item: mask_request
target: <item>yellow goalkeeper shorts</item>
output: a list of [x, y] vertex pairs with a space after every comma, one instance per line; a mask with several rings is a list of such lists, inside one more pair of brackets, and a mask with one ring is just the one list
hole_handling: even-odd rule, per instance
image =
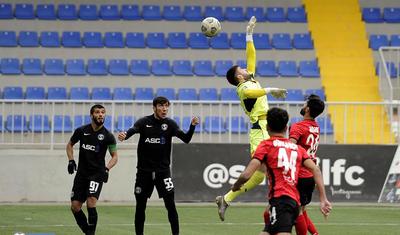
[[252, 128], [251, 128], [249, 133], [250, 151], [252, 157], [257, 148], [260, 142], [269, 138], [269, 136], [267, 130], [267, 121], [265, 120], [258, 120], [258, 122], [253, 124]]

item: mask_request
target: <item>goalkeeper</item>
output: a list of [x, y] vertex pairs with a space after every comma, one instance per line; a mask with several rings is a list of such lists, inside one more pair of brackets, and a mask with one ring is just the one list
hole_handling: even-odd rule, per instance
[[[266, 95], [269, 94], [277, 98], [285, 98], [287, 93], [286, 89], [268, 87], [266, 88], [261, 87], [260, 83], [254, 79], [256, 57], [255, 48], [253, 42], [253, 31], [256, 23], [256, 18], [252, 16], [248, 23], [246, 30], [246, 46], [247, 70], [236, 65], [227, 70], [226, 77], [229, 83], [237, 87], [237, 92], [242, 108], [249, 118], [252, 125], [249, 135], [251, 157], [254, 153], [254, 152], [261, 141], [269, 138], [266, 128], [267, 124], [266, 117], [267, 110], [269, 109]], [[265, 176], [265, 167], [263, 164], [242, 187], [240, 190], [234, 192], [231, 190], [223, 196], [217, 196], [216, 201], [218, 208], [218, 213], [221, 220], [224, 221], [225, 216], [225, 212], [230, 203], [239, 195], [252, 189], [263, 181]]]

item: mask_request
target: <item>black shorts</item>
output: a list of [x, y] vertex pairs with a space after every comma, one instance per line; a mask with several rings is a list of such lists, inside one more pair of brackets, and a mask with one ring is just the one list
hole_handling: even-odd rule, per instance
[[311, 178], [299, 178], [297, 187], [300, 195], [300, 201], [302, 206], [304, 206], [310, 203], [312, 199], [312, 195], [315, 188], [315, 182], [313, 177], [309, 177]]
[[171, 176], [170, 170], [159, 172], [150, 172], [138, 170], [136, 176], [136, 180], [135, 185], [134, 192], [136, 196], [143, 196], [149, 198], [152, 194], [155, 185], [159, 196], [161, 198], [168, 194], [174, 193], [174, 187]]
[[292, 228], [299, 213], [299, 208], [297, 202], [291, 198], [286, 196], [282, 196], [277, 198], [273, 198], [269, 201], [270, 205], [269, 210], [269, 223], [265, 224], [265, 227], [263, 231], [267, 232], [270, 234], [275, 234], [281, 232], [291, 233]]
[[103, 177], [101, 176], [97, 176], [85, 177], [77, 175], [74, 180], [74, 182], [71, 194], [71, 201], [77, 201], [84, 202], [86, 201], [88, 197], [94, 197], [98, 199], [99, 199], [103, 184]]

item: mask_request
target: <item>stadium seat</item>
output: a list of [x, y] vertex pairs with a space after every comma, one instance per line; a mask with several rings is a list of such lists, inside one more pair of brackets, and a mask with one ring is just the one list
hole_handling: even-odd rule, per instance
[[203, 20], [204, 16], [203, 18], [201, 6], [186, 5], [185, 7], [184, 5], [183, 17], [188, 21], [199, 21]]
[[199, 100], [204, 101], [215, 101], [219, 100], [218, 97], [218, 93], [216, 88], [200, 88], [199, 91]]
[[276, 102], [276, 101], [280, 102], [284, 102], [286, 100], [282, 98], [276, 98], [274, 97], [270, 94], [268, 94], [267, 97], [268, 102], [273, 101], [271, 102]]
[[295, 33], [293, 36], [293, 47], [296, 49], [313, 49], [313, 43], [311, 37], [312, 36], [308, 33], [304, 34]]
[[67, 59], [66, 62], [66, 73], [69, 75], [86, 75], [86, 71], [85, 66], [83, 59]]
[[70, 116], [68, 115], [56, 115], [54, 116], [53, 125], [53, 131], [57, 133], [68, 132], [72, 132], [72, 121]]
[[182, 13], [181, 11], [181, 7], [178, 5], [164, 5], [163, 10], [163, 17], [165, 20], [174, 21], [178, 21], [183, 19]]
[[22, 47], [37, 47], [39, 46], [39, 42], [38, 33], [34, 31], [20, 31], [18, 39], [18, 44]]
[[0, 46], [3, 47], [16, 47], [17, 45], [17, 37], [15, 32], [13, 31], [0, 31]]
[[168, 34], [168, 41], [167, 43], [170, 48], [186, 48], [188, 47], [185, 34], [184, 32], [171, 32], [169, 33]]
[[212, 17], [216, 18], [220, 21], [222, 21], [224, 20], [224, 16], [222, 7], [220, 6], [205, 6], [204, 18], [208, 17]]
[[387, 36], [388, 35], [370, 35], [369, 40], [369, 47], [374, 50], [379, 50], [379, 48], [385, 46], [389, 46], [389, 40]]
[[78, 18], [76, 6], [73, 4], [59, 4], [58, 6], [57, 15], [60, 20], [77, 20]]
[[132, 89], [129, 87], [116, 87], [115, 89], [114, 87], [113, 96], [114, 94], [113, 99], [116, 100], [133, 100], [133, 96]]
[[307, 22], [306, 13], [304, 7], [288, 7], [287, 12], [287, 17], [288, 21], [293, 22], [305, 23]]
[[54, 31], [53, 32], [47, 31], [42, 31], [40, 35], [40, 43], [42, 47], [60, 47], [60, 44], [59, 33]]
[[[386, 62], [387, 71], [388, 71], [390, 78], [397, 78], [398, 74], [398, 71], [395, 64], [392, 62]], [[381, 67], [380, 69], [380, 65], [379, 61], [376, 65], [376, 74], [379, 75], [380, 71]]]
[[36, 133], [40, 133], [42, 132], [47, 133], [45, 132], [50, 132], [50, 126], [49, 119], [47, 115], [30, 115], [29, 118], [29, 123], [28, 127], [29, 131]]
[[285, 22], [286, 20], [285, 12], [284, 11], [283, 7], [267, 7], [267, 9], [266, 16], [268, 21], [273, 22]]
[[211, 61], [207, 60], [196, 60], [198, 61], [194, 61], [194, 66], [193, 71], [195, 75], [200, 76], [215, 76], [212, 66], [212, 65]]
[[247, 68], [247, 61], [245, 60], [237, 60], [236, 65], [237, 65], [241, 68]]
[[383, 19], [382, 14], [380, 8], [376, 8], [372, 7], [374, 8], [363, 8], [362, 11], [362, 18], [364, 22], [369, 23], [379, 23], [383, 22]]
[[400, 35], [398, 34], [394, 35], [391, 35], [390, 38], [390, 46], [395, 47], [400, 47]]
[[0, 19], [11, 19], [15, 16], [13, 16], [13, 12], [12, 5], [8, 3], [1, 3], [0, 6]]
[[173, 62], [173, 66], [172, 70], [175, 75], [182, 76], [193, 76], [191, 61], [187, 60], [176, 60], [174, 61]]
[[257, 64], [256, 71], [259, 76], [270, 77], [277, 77], [278, 75], [276, 66], [275, 61], [269, 60], [261, 60], [257, 62]]
[[232, 33], [231, 36], [231, 47], [234, 49], [245, 49], [246, 47], [246, 34], [244, 33]]
[[305, 96], [308, 96], [312, 94], [318, 95], [321, 99], [322, 100], [326, 100], [326, 97], [324, 91], [321, 89], [306, 89], [304, 93]]
[[181, 129], [181, 121], [179, 116], [173, 116], [172, 118], [177, 124]]
[[38, 19], [47, 20], [55, 20], [56, 18], [56, 13], [54, 4], [38, 4], [36, 7], [36, 15]]
[[134, 117], [130, 116], [125, 116], [119, 115], [117, 118], [117, 123], [116, 127], [117, 131], [126, 131], [130, 128], [132, 127], [135, 122], [136, 121]]
[[169, 60], [153, 60], [152, 63], [151, 70], [154, 75], [159, 76], [171, 76], [172, 74], [171, 68]]
[[158, 88], [156, 91], [156, 96], [161, 96], [165, 97], [170, 100], [176, 100], [176, 98], [175, 89], [173, 88]]
[[70, 90], [70, 99], [73, 100], [89, 100], [89, 89], [86, 87], [71, 87]]
[[132, 59], [130, 65], [130, 71], [132, 75], [149, 76], [150, 74], [150, 69], [149, 62], [146, 60], [138, 60]]
[[119, 20], [120, 18], [118, 7], [118, 5], [113, 5], [110, 4], [106, 5], [101, 5], [100, 8], [100, 18], [104, 20]]
[[42, 73], [42, 69], [41, 60], [37, 58], [25, 58], [24, 60], [23, 58], [22, 68], [22, 72], [26, 75], [41, 75]]
[[279, 61], [278, 68], [278, 73], [283, 77], [296, 77], [300, 75], [298, 73], [297, 70], [296, 62], [294, 61]]
[[127, 60], [123, 59], [111, 59], [109, 62], [109, 73], [112, 75], [129, 75], [129, 71], [128, 64]]
[[225, 19], [228, 21], [240, 22], [245, 20], [244, 11], [243, 12], [243, 7], [237, 6], [227, 6], [225, 10]]
[[227, 33], [223, 32], [221, 33], [220, 33], [214, 37], [213, 36], [210, 40], [210, 44], [211, 48], [216, 49], [229, 49], [230, 47], [229, 41]]
[[74, 124], [73, 122], [74, 129], [76, 129], [84, 125], [90, 124], [91, 122], [91, 120], [90, 115], [75, 115], [74, 118]]
[[300, 76], [305, 77], [320, 77], [320, 71], [318, 66], [317, 61], [313, 60], [315, 61], [300, 61], [299, 64], [299, 72]]
[[22, 3], [24, 4], [15, 4], [15, 15], [16, 19], [34, 19], [35, 17], [34, 11], [33, 4], [28, 4]]
[[10, 87], [10, 86], [8, 87], [4, 87], [3, 90], [3, 98], [6, 99], [24, 99], [24, 96], [22, 87], [14, 87], [16, 86]]
[[81, 37], [80, 32], [76, 31], [66, 31], [62, 33], [62, 45], [65, 47], [82, 47]]
[[272, 44], [275, 49], [281, 49], [288, 50], [292, 49], [290, 34], [286, 33], [280, 33], [276, 34], [273, 34], [272, 39]]
[[235, 101], [239, 100], [237, 93], [235, 88], [221, 88], [221, 100], [224, 101]]
[[317, 118], [317, 122], [320, 128], [320, 134], [333, 134], [333, 126], [329, 117], [325, 116], [323, 117], [319, 117]]
[[106, 87], [93, 87], [92, 90], [92, 100], [112, 100], [112, 97], [110, 88]]
[[26, 98], [24, 99], [33, 100], [42, 100], [46, 98], [45, 95], [45, 91], [44, 87], [27, 87], [26, 90]]
[[303, 93], [301, 89], [288, 89], [287, 92], [288, 92], [286, 97], [286, 101], [304, 101], [304, 97]]
[[243, 134], [248, 133], [249, 129], [249, 125], [246, 123], [245, 119], [241, 116], [233, 116], [229, 118], [226, 118], [226, 127], [227, 131], [228, 131], [235, 134]]
[[233, 66], [233, 62], [230, 60], [216, 60], [215, 63], [215, 72], [217, 76], [225, 77], [228, 70]]
[[48, 92], [47, 99], [52, 100], [66, 100], [67, 98], [67, 92], [65, 87], [48, 87]]
[[253, 16], [255, 16], [257, 20], [257, 22], [265, 22], [266, 20], [264, 9], [263, 7], [247, 7], [246, 10], [246, 19], [248, 20]]
[[141, 19], [140, 13], [139, 10], [139, 6], [137, 5], [129, 5], [123, 4], [121, 10], [121, 15], [122, 19], [127, 20], [137, 20]]
[[7, 115], [6, 124], [6, 129], [10, 132], [27, 132], [28, 130], [26, 118], [24, 115]]
[[188, 101], [193, 100], [198, 100], [197, 93], [195, 89], [193, 88], [179, 88], [178, 91], [178, 100], [184, 100]]
[[[186, 132], [188, 131], [191, 124], [191, 121], [192, 117], [190, 116], [184, 116], [182, 119], [181, 129]], [[193, 132], [198, 133], [199, 133], [203, 131], [203, 128], [200, 122], [199, 124], [195, 126], [195, 131]]]
[[153, 100], [153, 88], [148, 88], [150, 87], [143, 88], [137, 87], [135, 90], [135, 99], [138, 100]]
[[305, 118], [301, 117], [291, 117], [289, 121], [289, 124], [290, 126], [303, 120]]
[[224, 124], [223, 118], [219, 116], [206, 116], [205, 119], [204, 124], [204, 128], [205, 132], [210, 133], [225, 133], [226, 131]]
[[63, 61], [62, 59], [45, 59], [44, 66], [44, 73], [48, 75], [64, 75], [65, 73], [65, 71]]
[[147, 36], [147, 46], [150, 48], [165, 48], [167, 47], [164, 33], [162, 32], [155, 32], [153, 33], [148, 33]]
[[81, 4], [79, 7], [79, 12], [78, 12], [80, 20], [98, 20], [98, 16], [97, 5], [91, 4]]
[[145, 48], [146, 46], [145, 42], [144, 33], [140, 32], [128, 32], [126, 35], [126, 46], [130, 48]]
[[162, 19], [161, 14], [160, 6], [158, 5], [143, 5], [142, 10], [142, 16], [144, 20], [160, 20]]
[[111, 132], [116, 131], [112, 128], [114, 128], [112, 115], [108, 115], [104, 120], [104, 127]]
[[123, 48], [125, 44], [124, 45], [124, 41], [123, 37], [122, 32], [106, 32], [104, 38], [104, 43], [105, 47], [114, 48]]
[[189, 34], [189, 43], [188, 41], [189, 46], [193, 49], [208, 49], [209, 47], [209, 42], [207, 38], [207, 37], [200, 33], [193, 33], [193, 32]]
[[400, 8], [395, 8], [389, 7], [391, 8], [385, 7], [383, 10], [383, 19], [388, 23], [399, 23], [400, 21]]
[[90, 75], [107, 75], [107, 73], [108, 73], [105, 59], [88, 59], [87, 69], [87, 73]]
[[272, 49], [272, 44], [271, 46], [269, 35], [266, 33], [254, 33], [253, 35], [254, 45], [257, 50], [262, 49]]
[[0, 70], [2, 74], [9, 75], [19, 75], [21, 72], [19, 60], [18, 58], [2, 58], [0, 61]]

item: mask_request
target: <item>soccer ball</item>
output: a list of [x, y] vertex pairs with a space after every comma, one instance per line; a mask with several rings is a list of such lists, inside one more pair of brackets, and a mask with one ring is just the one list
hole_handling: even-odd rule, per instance
[[201, 24], [201, 30], [204, 35], [208, 37], [213, 37], [217, 35], [221, 30], [221, 25], [218, 19], [217, 19], [213, 17], [208, 17], [204, 19]]

